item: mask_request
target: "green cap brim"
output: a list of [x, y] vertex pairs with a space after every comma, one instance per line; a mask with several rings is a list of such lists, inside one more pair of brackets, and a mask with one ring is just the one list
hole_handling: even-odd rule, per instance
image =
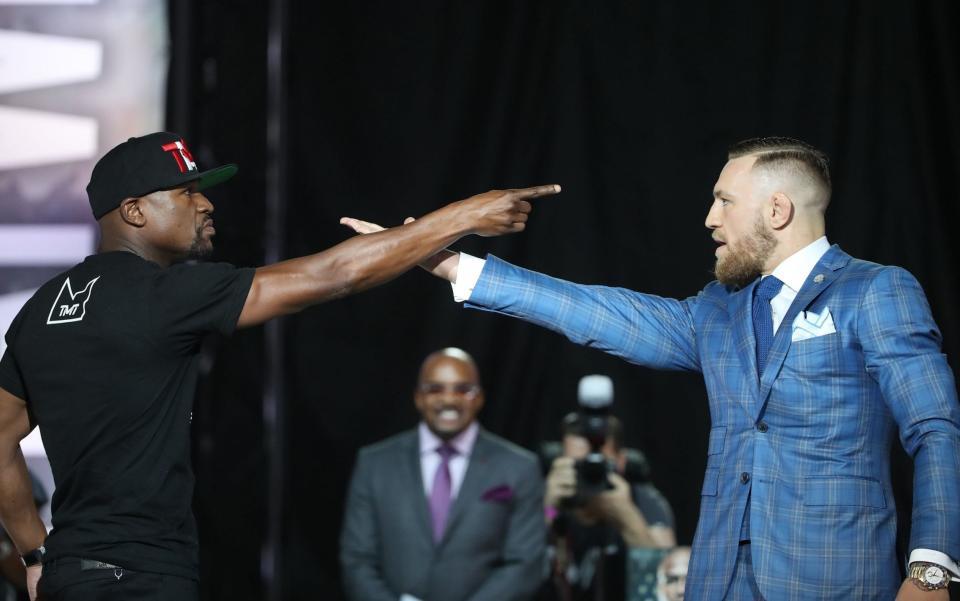
[[218, 184], [225, 182], [234, 176], [238, 170], [237, 164], [227, 164], [201, 173], [197, 179], [197, 190], [204, 190]]

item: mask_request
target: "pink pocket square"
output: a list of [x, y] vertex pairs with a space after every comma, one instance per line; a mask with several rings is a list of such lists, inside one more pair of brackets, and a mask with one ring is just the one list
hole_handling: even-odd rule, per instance
[[511, 501], [514, 496], [514, 491], [509, 485], [500, 485], [489, 489], [482, 494], [482, 500], [492, 502], [505, 503]]

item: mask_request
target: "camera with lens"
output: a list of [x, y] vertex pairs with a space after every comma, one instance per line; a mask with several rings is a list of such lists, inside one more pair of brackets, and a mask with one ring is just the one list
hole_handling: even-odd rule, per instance
[[[613, 488], [608, 476], [617, 469], [614, 461], [603, 451], [610, 441], [614, 450], [620, 451], [622, 440], [622, 424], [610, 411], [614, 397], [612, 380], [606, 375], [589, 375], [581, 378], [578, 388], [578, 410], [567, 415], [563, 420], [562, 429], [564, 436], [571, 435], [580, 437], [586, 441], [589, 448], [584, 456], [575, 461], [576, 479], [576, 493], [561, 502], [565, 508], [570, 509], [582, 506], [591, 498]], [[622, 475], [629, 483], [637, 484], [649, 481], [649, 465], [641, 452], [635, 449], [622, 449], [625, 460]], [[547, 472], [555, 459], [563, 454], [563, 442], [551, 442], [541, 444], [541, 457]]]
[[607, 439], [610, 409], [613, 399], [613, 391], [612, 382], [609, 377], [601, 375], [592, 375], [583, 377], [579, 382], [578, 395], [579, 410], [574, 415], [579, 424], [579, 434], [589, 443], [589, 451], [585, 457], [576, 461], [575, 466], [577, 481], [576, 487], [577, 493], [567, 501], [570, 506], [577, 506], [584, 504], [589, 498], [613, 488], [609, 481], [609, 475], [613, 470], [613, 464], [602, 451]]

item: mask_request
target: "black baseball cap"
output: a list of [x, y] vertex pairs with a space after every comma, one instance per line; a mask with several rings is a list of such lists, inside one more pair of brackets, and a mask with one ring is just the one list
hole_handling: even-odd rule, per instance
[[86, 188], [94, 218], [99, 219], [119, 206], [124, 199], [143, 196], [155, 191], [182, 186], [191, 182], [197, 182], [197, 189], [202, 190], [230, 179], [239, 170], [236, 164], [228, 164], [201, 172], [182, 137], [178, 134], [167, 132], [157, 132], [138, 137], [133, 137], [111, 149], [94, 166], [89, 183]]

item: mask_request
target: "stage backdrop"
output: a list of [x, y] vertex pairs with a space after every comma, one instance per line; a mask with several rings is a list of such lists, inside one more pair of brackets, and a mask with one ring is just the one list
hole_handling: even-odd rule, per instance
[[[499, 239], [469, 239], [455, 248], [503, 258], [571, 280], [622, 286], [674, 297], [694, 295], [710, 278], [713, 247], [703, 223], [728, 143], [758, 135], [794, 135], [822, 148], [832, 156], [836, 190], [829, 214], [829, 238], [856, 257], [905, 266], [921, 280], [944, 334], [946, 351], [955, 365], [959, 343], [955, 181], [960, 165], [958, 8], [950, 2], [751, 3], [569, 2], [288, 3], [287, 70], [286, 256], [315, 252], [350, 236], [336, 221], [346, 215], [392, 224], [486, 189], [560, 182], [563, 194], [537, 202], [526, 233]], [[586, 373], [607, 373], [616, 381], [616, 412], [625, 420], [627, 443], [645, 450], [653, 466], [653, 479], [675, 507], [680, 542], [689, 543], [695, 528], [710, 419], [700, 376], [651, 372], [573, 345], [561, 337], [502, 317], [467, 311], [452, 302], [448, 285], [414, 272], [379, 290], [307, 311], [285, 321], [287, 432], [282, 576], [286, 599], [339, 598], [337, 542], [345, 488], [357, 448], [416, 424], [411, 395], [420, 359], [431, 350], [455, 344], [475, 354], [489, 399], [480, 419], [486, 428], [528, 447], [557, 436], [559, 418], [574, 407], [576, 381]], [[173, 52], [183, 78], [169, 119], [221, 158], [241, 163], [241, 174], [218, 199], [218, 257], [250, 265], [262, 257], [266, 89], [266, 7], [257, 3], [180, 3]], [[211, 371], [198, 412], [198, 500], [207, 599], [258, 599], [257, 550], [264, 535], [265, 459], [260, 416], [262, 332], [255, 330], [211, 345]], [[897, 477], [900, 508], [909, 507], [909, 463], [900, 458]]]
[[[0, 332], [4, 333], [15, 315], [40, 284], [94, 252], [97, 236], [84, 189], [96, 159], [112, 146], [137, 133], [159, 129], [163, 124], [168, 35], [166, 3], [161, 0], [0, 0]], [[37, 429], [21, 444], [29, 466], [53, 493], [53, 479]], [[40, 511], [49, 527], [49, 504]], [[6, 346], [0, 336], [0, 354]]]

